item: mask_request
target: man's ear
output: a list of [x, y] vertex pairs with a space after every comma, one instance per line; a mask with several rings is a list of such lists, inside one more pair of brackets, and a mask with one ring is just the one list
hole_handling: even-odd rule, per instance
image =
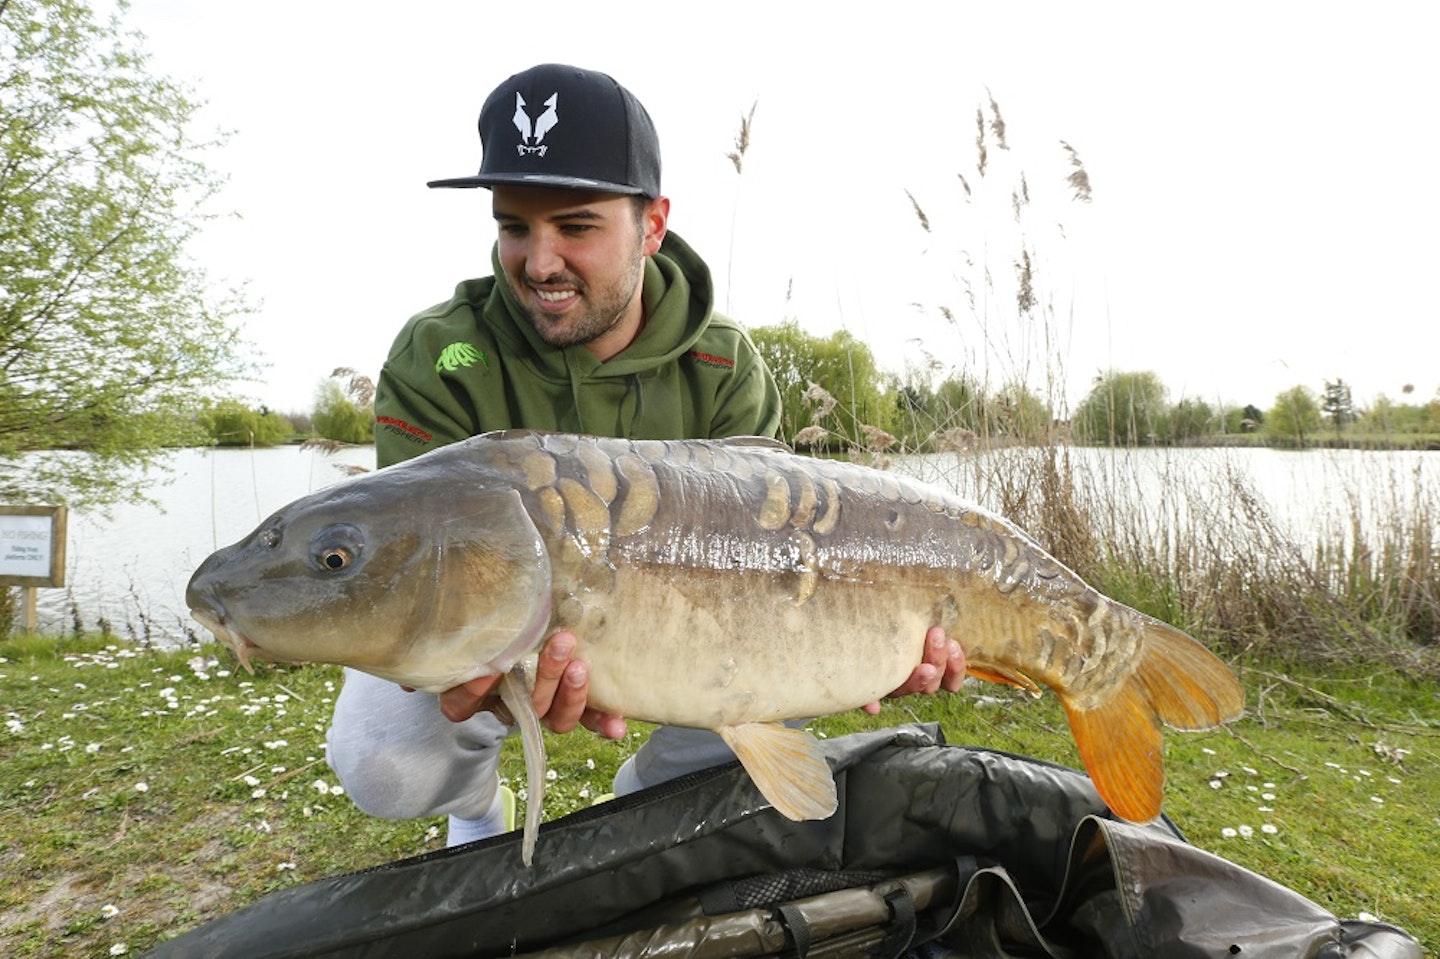
[[670, 209], [670, 200], [662, 196], [650, 201], [642, 216], [643, 238], [643, 251], [646, 256], [654, 255], [659, 249], [668, 230], [668, 217]]

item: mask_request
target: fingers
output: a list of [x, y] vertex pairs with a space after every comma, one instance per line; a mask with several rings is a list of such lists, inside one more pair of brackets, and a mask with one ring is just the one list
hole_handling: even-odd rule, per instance
[[[571, 721], [567, 728], [572, 728], [584, 706], [588, 677], [583, 663], [573, 663], [571, 659], [577, 640], [572, 633], [561, 630], [549, 638], [538, 657], [532, 700], [537, 714], [546, 719], [546, 725], [555, 728], [551, 721]], [[573, 708], [577, 690], [580, 701], [578, 710]]]
[[965, 681], [966, 677], [967, 663], [964, 651], [958, 642], [949, 639], [947, 646], [947, 658], [944, 668], [944, 673], [941, 685], [947, 692], [959, 692]]
[[595, 733], [605, 738], [618, 741], [624, 738], [629, 730], [623, 717], [614, 714], [602, 713], [596, 710], [586, 708], [581, 720], [581, 725]]
[[[585, 663], [571, 658], [578, 642], [573, 633], [562, 631], [553, 635], [542, 650], [536, 665], [532, 702], [544, 725], [553, 732], [566, 733], [581, 725], [606, 738], [618, 740], [627, 736], [628, 728], [623, 717], [588, 708], [588, 668]], [[440, 693], [441, 712], [451, 721], [462, 722], [481, 710], [489, 710], [509, 726], [515, 721], [498, 697], [495, 687], [501, 677], [487, 675]]]
[[[569, 632], [560, 632], [550, 638], [538, 659], [532, 698], [537, 714], [555, 731], [564, 732], [574, 728], [585, 708], [588, 680], [585, 664], [570, 660], [577, 638]], [[514, 725], [514, 719], [499, 698], [497, 686], [501, 678], [498, 674], [474, 679], [439, 694], [441, 713], [452, 722], [463, 722], [482, 710], [492, 711], [506, 725]]]
[[[887, 698], [905, 696], [913, 694], [933, 694], [942, 689], [952, 692], [958, 692], [964, 682], [966, 663], [963, 650], [958, 642], [948, 638], [944, 630], [938, 626], [927, 630], [922, 661], [915, 669], [905, 683], [889, 694]], [[866, 711], [871, 712], [868, 705]]]
[[[588, 693], [588, 670], [585, 663], [570, 660], [563, 668], [562, 677], [542, 715], [544, 725], [555, 733], [569, 732], [579, 725], [587, 710], [586, 705]], [[537, 700], [537, 712], [542, 708]]]
[[[439, 693], [440, 708], [443, 715], [453, 722], [462, 722], [468, 719], [481, 709], [495, 694], [494, 688], [501, 678], [498, 674], [478, 678]], [[494, 702], [498, 707], [498, 697]]]

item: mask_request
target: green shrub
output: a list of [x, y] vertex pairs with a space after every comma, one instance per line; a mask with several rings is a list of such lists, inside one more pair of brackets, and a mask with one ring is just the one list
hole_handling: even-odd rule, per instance
[[279, 414], [264, 408], [257, 410], [227, 399], [200, 413], [201, 426], [214, 444], [221, 446], [272, 446], [291, 439], [294, 431], [289, 421]]
[[372, 407], [359, 405], [346, 395], [345, 391], [335, 379], [323, 381], [317, 393], [316, 405], [312, 417], [313, 428], [319, 437], [345, 443], [368, 443], [373, 440], [374, 414]]

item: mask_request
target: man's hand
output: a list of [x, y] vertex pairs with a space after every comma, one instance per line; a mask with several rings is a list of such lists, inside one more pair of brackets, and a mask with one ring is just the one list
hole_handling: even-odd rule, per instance
[[[922, 662], [912, 673], [907, 681], [886, 697], [892, 698], [915, 694], [934, 694], [942, 688], [950, 692], [958, 692], [965, 680], [966, 664], [964, 653], [958, 642], [948, 638], [941, 627], [932, 627], [927, 632]], [[865, 712], [871, 715], [877, 714], [881, 707], [879, 702], [872, 702], [863, 707]]]
[[[585, 663], [571, 659], [577, 640], [573, 633], [561, 630], [549, 638], [538, 659], [532, 702], [544, 725], [554, 732], [565, 733], [581, 725], [606, 738], [617, 740], [624, 737], [627, 730], [623, 717], [599, 712], [587, 707], [588, 671]], [[478, 678], [440, 693], [441, 712], [451, 721], [462, 722], [482, 710], [490, 710], [509, 724], [513, 719], [501, 703], [495, 687], [501, 679], [498, 675]]]

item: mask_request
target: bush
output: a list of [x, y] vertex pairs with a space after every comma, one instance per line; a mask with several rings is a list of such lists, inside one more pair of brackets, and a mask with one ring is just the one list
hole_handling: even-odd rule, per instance
[[262, 408], [257, 411], [232, 400], [221, 402], [201, 413], [200, 420], [202, 427], [213, 443], [220, 446], [272, 446], [289, 440], [295, 434], [291, 423], [278, 413]]
[[314, 430], [322, 438], [345, 443], [368, 443], [373, 441], [374, 417], [373, 407], [359, 405], [347, 396], [346, 392], [335, 379], [323, 381], [318, 391], [316, 404], [312, 418]]

